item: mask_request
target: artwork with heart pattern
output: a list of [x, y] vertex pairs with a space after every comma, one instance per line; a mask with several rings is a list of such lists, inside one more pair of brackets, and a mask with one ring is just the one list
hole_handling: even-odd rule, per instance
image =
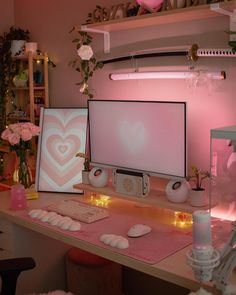
[[39, 191], [74, 192], [78, 193], [78, 190], [73, 188], [73, 185], [81, 182], [82, 177], [81, 172], [83, 168], [83, 159], [75, 156], [79, 152], [85, 153], [86, 143], [87, 117], [87, 108], [48, 108], [42, 110], [41, 119], [41, 132], [39, 146], [36, 181], [36, 187]]

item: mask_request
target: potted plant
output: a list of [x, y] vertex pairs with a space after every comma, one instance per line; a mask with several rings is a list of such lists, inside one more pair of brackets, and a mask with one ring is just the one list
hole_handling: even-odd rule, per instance
[[209, 178], [210, 178], [210, 173], [207, 171], [203, 171], [195, 166], [193, 166], [195, 165], [191, 166], [192, 174], [187, 177], [187, 181], [191, 181], [194, 185], [191, 189], [190, 194], [190, 202], [192, 206], [205, 206], [207, 203], [207, 197], [205, 192], [205, 188], [202, 186], [203, 182], [204, 179]]
[[20, 70], [18, 74], [13, 77], [13, 83], [15, 86], [16, 87], [25, 87], [27, 86], [28, 78], [28, 70]]
[[90, 161], [88, 156], [84, 153], [79, 152], [79, 153], [76, 154], [76, 157], [80, 157], [84, 159], [84, 164], [83, 162], [84, 168], [82, 171], [82, 182], [83, 184], [87, 184], [91, 183], [89, 181], [90, 165]]
[[8, 101], [10, 101], [13, 96], [10, 88], [10, 84], [13, 78], [19, 71], [19, 67], [20, 61], [12, 58], [12, 54], [11, 49], [12, 40], [21, 39], [25, 41], [29, 41], [29, 31], [19, 28], [11, 27], [9, 32], [4, 32], [0, 37], [0, 118], [1, 116], [0, 123], [0, 132], [4, 131], [6, 124], [6, 105]]
[[10, 48], [12, 56], [18, 56], [25, 52], [24, 51], [25, 42], [28, 41], [29, 41], [29, 32], [28, 30], [24, 30], [18, 27], [19, 28], [13, 27], [11, 27], [9, 32], [6, 35], [7, 39], [11, 41], [11, 48]]

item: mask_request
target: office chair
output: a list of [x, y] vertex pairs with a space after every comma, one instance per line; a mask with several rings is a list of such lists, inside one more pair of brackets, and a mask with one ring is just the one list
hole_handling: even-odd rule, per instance
[[35, 261], [30, 257], [26, 257], [22, 258], [18, 258], [4, 259], [0, 260], [0, 276], [2, 280], [2, 285], [0, 295], [15, 295], [17, 281], [18, 277], [22, 271], [33, 269], [35, 266]]

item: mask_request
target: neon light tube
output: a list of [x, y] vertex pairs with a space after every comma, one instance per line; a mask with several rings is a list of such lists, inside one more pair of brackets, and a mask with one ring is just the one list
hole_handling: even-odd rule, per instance
[[122, 80], [153, 79], [181, 79], [196, 78], [202, 75], [206, 75], [207, 78], [212, 79], [218, 80], [222, 80], [226, 79], [226, 73], [223, 71], [214, 72], [200, 71], [165, 71], [163, 72], [139, 72], [119, 73], [114, 73], [110, 74], [109, 78], [116, 81], [118, 80]]

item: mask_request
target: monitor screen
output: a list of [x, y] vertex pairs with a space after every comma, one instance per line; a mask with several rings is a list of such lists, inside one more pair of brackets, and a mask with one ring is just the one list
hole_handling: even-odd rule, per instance
[[131, 171], [145, 172], [151, 175], [173, 178], [186, 178], [187, 157], [186, 146], [186, 102], [148, 101], [96, 100], [88, 100], [90, 153], [91, 164], [95, 166], [121, 169]]

